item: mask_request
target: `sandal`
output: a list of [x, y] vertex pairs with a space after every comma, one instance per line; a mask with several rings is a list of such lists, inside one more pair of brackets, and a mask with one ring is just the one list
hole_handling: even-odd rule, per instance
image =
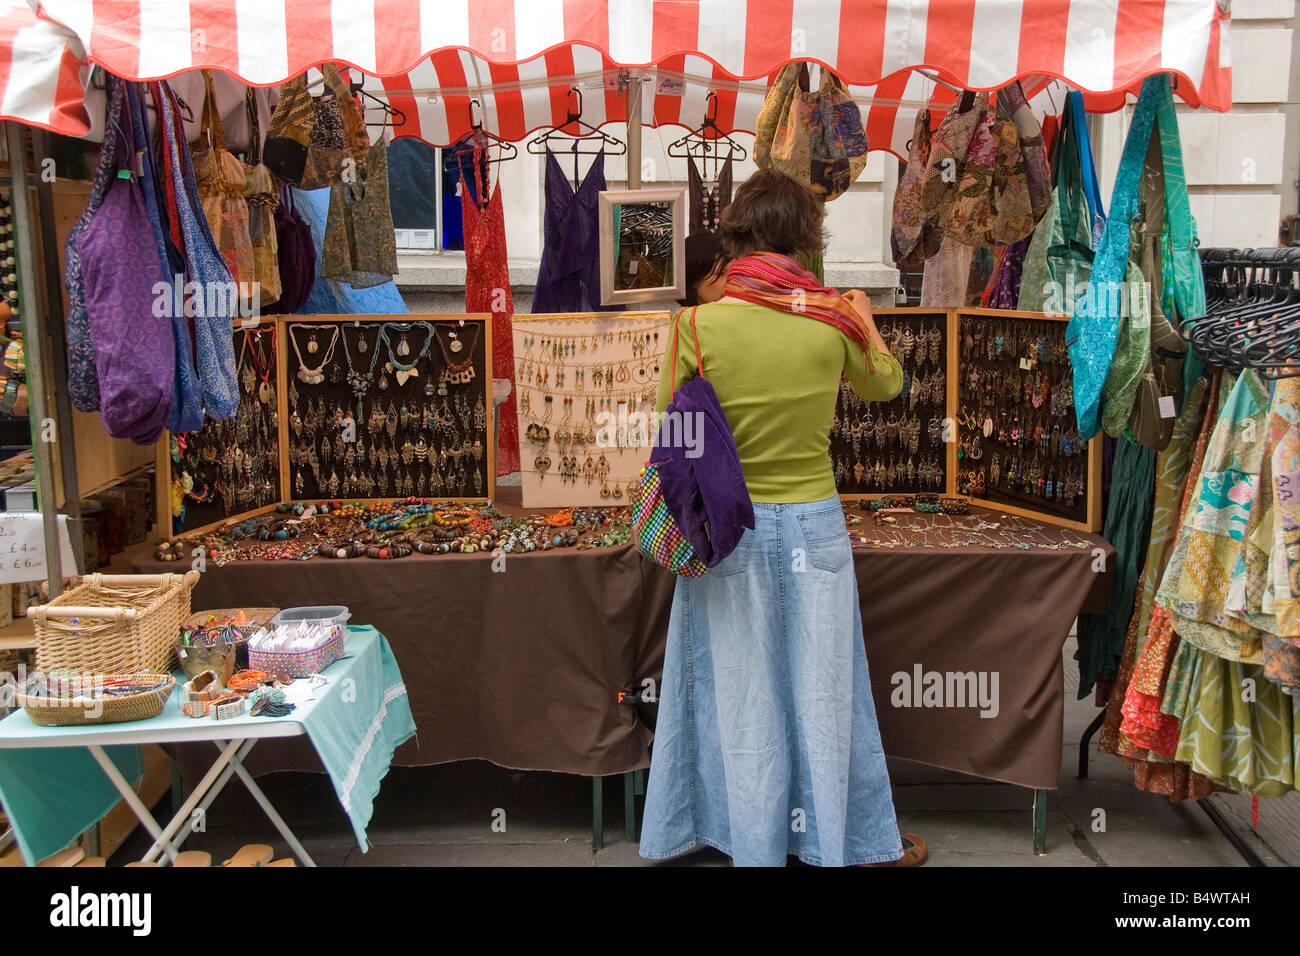
[[193, 868], [211, 867], [211, 853], [204, 851], [181, 851], [172, 863], [172, 867]]
[[902, 834], [903, 854], [898, 860], [865, 865], [876, 867], [911, 867], [921, 865], [928, 857], [928, 849], [926, 841], [918, 834]]
[[258, 867], [263, 866], [271, 861], [273, 857], [273, 852], [270, 846], [258, 844], [244, 846], [231, 858], [224, 862], [224, 867]]

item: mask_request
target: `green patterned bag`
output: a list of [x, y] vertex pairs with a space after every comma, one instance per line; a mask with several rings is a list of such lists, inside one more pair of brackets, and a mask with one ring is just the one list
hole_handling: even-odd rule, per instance
[[1017, 308], [1027, 311], [1039, 311], [1055, 315], [1073, 315], [1073, 302], [1085, 293], [1090, 279], [1093, 255], [1092, 214], [1088, 206], [1082, 152], [1087, 149], [1087, 162], [1091, 163], [1090, 145], [1080, 134], [1087, 129], [1073, 118], [1074, 103], [1068, 100], [1053, 158], [1054, 184], [1051, 204], [1035, 230], [1024, 260]]

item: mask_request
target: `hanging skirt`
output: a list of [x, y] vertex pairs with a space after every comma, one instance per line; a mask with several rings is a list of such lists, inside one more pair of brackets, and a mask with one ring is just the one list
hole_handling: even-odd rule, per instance
[[870, 686], [851, 550], [838, 498], [809, 503], [754, 504], [756, 527], [745, 533], [735, 551], [700, 579], [678, 579], [672, 606], [640, 852], [647, 859], [668, 859], [705, 843], [732, 857], [736, 865], [783, 866], [790, 854], [809, 864], [833, 866], [894, 861], [903, 854]]

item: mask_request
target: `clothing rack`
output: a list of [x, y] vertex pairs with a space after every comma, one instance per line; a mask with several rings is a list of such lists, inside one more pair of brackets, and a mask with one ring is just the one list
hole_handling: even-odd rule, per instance
[[1207, 305], [1207, 315], [1183, 322], [1183, 333], [1207, 365], [1238, 371], [1251, 367], [1268, 379], [1300, 375], [1300, 247], [1251, 248], [1208, 248], [1200, 250]]

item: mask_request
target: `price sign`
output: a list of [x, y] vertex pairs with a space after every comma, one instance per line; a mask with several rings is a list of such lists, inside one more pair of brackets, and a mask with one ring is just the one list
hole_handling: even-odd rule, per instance
[[[48, 578], [42, 516], [36, 512], [0, 512], [0, 584], [43, 580]], [[66, 516], [58, 515], [62, 573], [66, 577], [79, 573], [72, 550]]]

